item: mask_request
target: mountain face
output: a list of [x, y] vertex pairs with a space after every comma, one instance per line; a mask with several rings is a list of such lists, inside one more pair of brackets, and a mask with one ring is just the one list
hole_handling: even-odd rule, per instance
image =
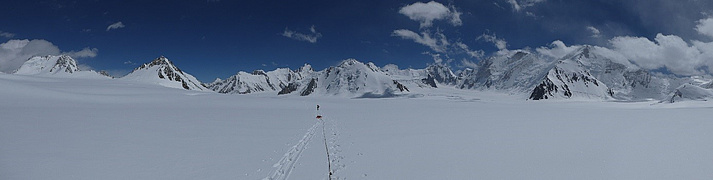
[[538, 100], [556, 98], [566, 98], [581, 97], [587, 99], [609, 99], [613, 94], [612, 90], [610, 89], [604, 84], [600, 82], [587, 71], [579, 61], [564, 60], [558, 62], [548, 73], [544, 80], [534, 88], [529, 98], [533, 100]]
[[140, 67], [136, 68], [129, 74], [120, 79], [145, 82], [157, 84], [168, 87], [176, 88], [180, 88], [188, 90], [196, 90], [200, 91], [207, 90], [196, 78], [189, 74], [182, 71], [164, 56], [162, 56], [149, 63], [141, 65]]
[[[287, 68], [280, 68], [273, 71], [266, 72], [262, 70], [256, 70], [251, 73], [243, 72], [241, 71], [225, 80], [217, 79], [213, 82], [205, 85], [207, 88], [219, 93], [230, 94], [244, 94], [267, 91], [269, 92], [278, 91], [282, 94], [292, 93], [288, 89], [297, 88], [298, 84], [294, 84], [300, 81], [306, 77], [311, 75], [313, 71], [310, 65], [306, 64], [303, 67], [295, 71], [293, 71]], [[292, 88], [287, 88], [290, 84]], [[286, 88], [287, 90], [282, 90]]]
[[36, 75], [41, 74], [45, 75], [52, 74], [71, 74], [79, 71], [76, 61], [69, 56], [65, 55], [55, 56], [50, 55], [46, 56], [36, 56], [31, 58], [22, 65], [14, 74], [29, 75]]
[[319, 73], [316, 92], [329, 95], [344, 95], [349, 96], [355, 94], [363, 94], [367, 93], [375, 95], [385, 95], [394, 92], [407, 92], [406, 88], [399, 88], [399, 83], [378, 67], [372, 63], [363, 63], [353, 59], [348, 59], [343, 61], [337, 66], [330, 67]]
[[433, 87], [437, 87], [436, 84], [450, 85], [454, 85], [458, 83], [458, 78], [449, 67], [441, 64], [433, 64], [426, 67], [425, 70], [427, 77], [423, 78], [422, 82], [426, 83], [432, 86]]
[[713, 98], [713, 90], [704, 88], [693, 84], [683, 84], [677, 88], [671, 93], [669, 94], [667, 99], [664, 99], [660, 102], [669, 103], [673, 103], [683, 101], [705, 101], [709, 99]]
[[539, 83], [552, 67], [553, 61], [547, 59], [526, 51], [513, 51], [506, 53], [490, 57], [479, 62], [478, 69], [465, 71], [460, 73], [462, 80], [457, 85], [458, 88], [465, 89], [487, 89], [508, 90], [518, 92], [526, 92]]
[[53, 56], [55, 55], [48, 55], [46, 56], [38, 56], [32, 57], [27, 61], [18, 69], [13, 73], [20, 75], [27, 75], [50, 76], [57, 77], [80, 78], [86, 78], [97, 79], [110, 78], [110, 76], [106, 76], [91, 70], [85, 71], [79, 70], [77, 63], [74, 59], [69, 56], [65, 55]]
[[311, 66], [307, 64], [298, 70], [293, 71], [286, 68], [282, 68], [266, 72], [261, 70], [257, 70], [251, 73], [239, 72], [225, 80], [218, 79], [204, 86], [219, 93], [234, 94], [244, 94], [260, 92], [274, 92], [280, 95], [293, 94], [297, 94], [301, 96], [308, 96], [318, 94], [351, 97], [357, 97], [368, 93], [371, 95], [383, 95], [404, 92], [409, 92], [408, 87], [400, 83], [378, 67], [372, 63], [363, 63], [353, 59], [343, 60], [338, 66], [330, 67], [321, 71], [314, 71]]

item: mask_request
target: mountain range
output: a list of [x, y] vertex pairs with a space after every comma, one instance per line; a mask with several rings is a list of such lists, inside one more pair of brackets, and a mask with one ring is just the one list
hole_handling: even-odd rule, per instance
[[[560, 58], [553, 58], [539, 53], [526, 50], [512, 50], [498, 53], [479, 62], [476, 67], [468, 68], [454, 72], [449, 65], [438, 63], [430, 64], [424, 69], [401, 69], [391, 63], [381, 68], [370, 62], [365, 63], [354, 59], [343, 60], [340, 64], [316, 72], [308, 63], [298, 69], [280, 68], [271, 71], [257, 70], [249, 73], [241, 71], [223, 80], [219, 78], [209, 83], [202, 83], [188, 73], [181, 70], [167, 58], [162, 56], [138, 67], [127, 75], [118, 79], [197, 91], [212, 91], [225, 94], [273, 93], [277, 95], [328, 96], [375, 98], [392, 97], [418, 93], [425, 89], [438, 91], [439, 88], [451, 88], [473, 90], [473, 94], [485, 90], [492, 90], [522, 95], [530, 100], [565, 99], [576, 99], [618, 101], [636, 101], [657, 100], [661, 102], [672, 103], [683, 100], [706, 100], [713, 97], [713, 82], [710, 78], [698, 76], [682, 77], [664, 73], [649, 71], [616, 54], [605, 48], [585, 45]], [[32, 57], [13, 73], [20, 75], [104, 78], [111, 78], [105, 72], [83, 71], [79, 69], [75, 60], [67, 55], [59, 56], [40, 56]]]

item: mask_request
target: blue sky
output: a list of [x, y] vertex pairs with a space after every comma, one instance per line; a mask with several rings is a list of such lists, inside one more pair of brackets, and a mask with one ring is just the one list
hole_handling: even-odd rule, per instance
[[[114, 75], [124, 75], [139, 65], [162, 55], [166, 56], [181, 68], [205, 82], [227, 77], [241, 71], [260, 69], [270, 70], [280, 67], [298, 68], [307, 62], [318, 70], [334, 65], [344, 59], [355, 58], [361, 61], [370, 61], [380, 66], [392, 63], [403, 67], [423, 68], [429, 63], [442, 60], [456, 68], [462, 68], [503, 49], [551, 47], [554, 41], [559, 40], [567, 45], [588, 44], [623, 50], [629, 46], [619, 46], [619, 41], [611, 41], [619, 37], [631, 37], [627, 42], [643, 38], [657, 45], [665, 46], [657, 37], [670, 35], [682, 39], [686, 47], [697, 47], [694, 41], [710, 42], [713, 36], [708, 36], [700, 26], [713, 14], [713, 2], [697, 0], [600, 0], [596, 1], [526, 0], [413, 1], [366, 0], [271, 1], [191, 0], [159, 1], [131, 0], [121, 1], [87, 0], [83, 1], [41, 0], [37, 1], [3, 1], [0, 11], [0, 41], [8, 46], [21, 40], [41, 40], [28, 44], [39, 44], [30, 48], [24, 44], [22, 52], [30, 51], [72, 54], [86, 69], [107, 70]], [[7, 50], [0, 50], [0, 63], [4, 63], [6, 73], [12, 58], [23, 57]], [[699, 62], [692, 70], [680, 69], [683, 73], [696, 74], [696, 68], [707, 67]], [[650, 66], [653, 68], [668, 67], [665, 63]], [[650, 58], [640, 62], [656, 61]]]

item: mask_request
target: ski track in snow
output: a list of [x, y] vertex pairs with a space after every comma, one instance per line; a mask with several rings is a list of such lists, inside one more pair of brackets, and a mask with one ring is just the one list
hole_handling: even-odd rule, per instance
[[331, 163], [332, 179], [336, 180], [343, 179], [347, 178], [342, 178], [338, 176], [338, 173], [346, 167], [344, 163], [340, 162], [345, 158], [341, 154], [342, 150], [338, 142], [339, 138], [339, 133], [336, 122], [330, 119], [323, 119], [324, 122], [323, 126], [327, 131], [326, 138], [329, 150], [329, 154], [331, 158], [329, 163]]
[[322, 123], [318, 121], [318, 122], [313, 125], [307, 132], [300, 141], [286, 152], [282, 158], [277, 163], [272, 166], [278, 168], [268, 177], [262, 179], [264, 180], [283, 180], [287, 179], [294, 168], [302, 153], [306, 148], [309, 143], [313, 137], [315, 133], [318, 128]]

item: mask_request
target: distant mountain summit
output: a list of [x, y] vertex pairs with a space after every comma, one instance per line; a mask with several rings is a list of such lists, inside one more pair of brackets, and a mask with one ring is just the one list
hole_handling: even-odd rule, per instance
[[171, 62], [168, 58], [162, 56], [155, 59], [149, 63], [144, 64], [136, 68], [129, 74], [121, 78], [122, 79], [145, 82], [158, 84], [163, 86], [175, 88], [180, 88], [188, 90], [196, 90], [200, 91], [207, 90], [195, 77], [182, 71]]
[[76, 60], [69, 56], [65, 55], [61, 55], [57, 56], [53, 55], [47, 55], [45, 56], [38, 56], [32, 57], [25, 62], [20, 68], [16, 70], [13, 74], [22, 75], [34, 75], [43, 76], [64, 77], [87, 78], [109, 78], [109, 77], [96, 72], [90, 70], [86, 71], [82, 71], [78, 68]]
[[218, 79], [211, 83], [204, 85], [210, 89], [220, 93], [235, 94], [244, 94], [260, 92], [274, 92], [280, 95], [293, 94], [297, 94], [301, 96], [308, 96], [316, 94], [327, 95], [352, 97], [369, 96], [391, 96], [395, 93], [408, 92], [408, 88], [394, 79], [372, 63], [363, 63], [353, 59], [348, 59], [343, 61], [337, 66], [333, 66], [321, 71], [314, 71], [311, 66], [307, 64], [295, 71], [285, 68], [281, 68], [271, 71], [256, 70], [251, 73], [243, 72], [242, 71], [224, 80]]
[[[624, 56], [609, 49], [595, 46], [584, 45], [561, 57], [557, 58], [542, 54], [538, 51], [520, 50], [501, 51], [468, 68], [454, 72], [448, 64], [438, 63], [430, 64], [422, 69], [399, 69], [397, 65], [389, 64], [381, 68], [370, 62], [365, 63], [354, 59], [343, 60], [337, 65], [316, 72], [308, 63], [298, 69], [280, 68], [271, 71], [257, 70], [250, 72], [241, 71], [225, 79], [218, 78], [210, 83], [202, 83], [194, 77], [180, 69], [164, 56], [159, 57], [134, 69], [131, 73], [119, 79], [190, 90], [209, 91], [226, 94], [241, 94], [264, 93], [280, 95], [313, 96], [337, 96], [355, 98], [373, 98], [396, 97], [413, 93], [432, 93], [444, 88], [471, 89], [475, 93], [492, 90], [509, 94], [520, 95], [529, 100], [574, 99], [633, 101], [643, 101], [658, 100], [662, 102], [698, 101], [713, 99], [713, 79], [709, 76], [680, 77], [675, 75], [649, 71], [633, 63]], [[13, 74], [65, 77], [110, 77], [107, 72], [81, 71], [78, 67], [77, 62], [69, 56], [37, 56], [31, 58], [17, 70]]]
[[50, 55], [45, 56], [38, 56], [32, 57], [27, 61], [18, 69], [16, 70], [14, 74], [27, 75], [50, 74], [71, 74], [75, 72], [79, 71], [77, 64], [75, 60], [69, 56], [65, 55], [56, 56]]
[[209, 89], [220, 93], [229, 94], [246, 94], [258, 92], [275, 92], [280, 91], [290, 85], [302, 80], [306, 77], [310, 76], [313, 71], [309, 64], [305, 64], [303, 67], [295, 71], [291, 70], [288, 68], [279, 68], [275, 70], [266, 72], [262, 70], [256, 70], [251, 73], [241, 71], [224, 80], [218, 78], [213, 83], [203, 84]]
[[343, 61], [337, 66], [330, 67], [320, 72], [317, 78], [317, 84], [315, 92], [328, 95], [339, 95], [350, 96], [354, 95], [379, 96], [392, 96], [398, 93], [409, 92], [408, 88], [393, 78], [383, 71], [377, 66], [370, 62], [368, 63], [363, 63], [354, 59], [348, 59]]

